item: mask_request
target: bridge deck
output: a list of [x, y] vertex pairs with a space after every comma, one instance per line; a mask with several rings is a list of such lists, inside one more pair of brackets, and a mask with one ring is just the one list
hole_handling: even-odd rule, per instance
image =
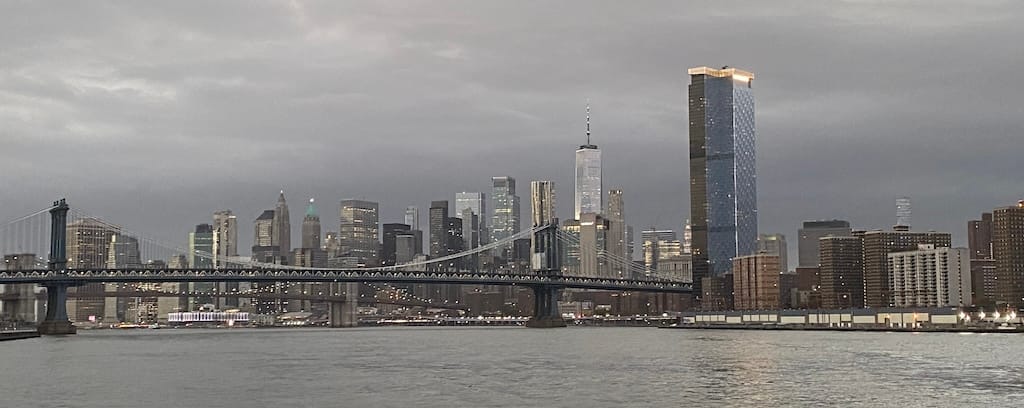
[[624, 279], [564, 276], [556, 273], [516, 274], [481, 272], [464, 272], [344, 269], [282, 269], [95, 269], [56, 271], [44, 270], [10, 271], [0, 272], [0, 284], [33, 283], [37, 284], [58, 283], [70, 284], [136, 282], [357, 282], [416, 284], [453, 284], [519, 286], [555, 286], [567, 288], [624, 291], [691, 293], [692, 287], [691, 283], [664, 280]]

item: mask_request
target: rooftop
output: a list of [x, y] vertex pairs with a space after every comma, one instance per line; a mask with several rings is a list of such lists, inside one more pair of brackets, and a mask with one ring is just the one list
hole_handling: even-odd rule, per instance
[[704, 66], [692, 68], [688, 70], [688, 75], [706, 75], [716, 77], [731, 77], [742, 80], [749, 80], [754, 78], [754, 74], [751, 72], [727, 66], [720, 69], [716, 69]]

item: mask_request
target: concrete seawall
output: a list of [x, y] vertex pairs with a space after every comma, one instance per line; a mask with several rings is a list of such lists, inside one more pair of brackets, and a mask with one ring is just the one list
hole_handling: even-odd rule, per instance
[[15, 340], [31, 338], [40, 337], [39, 333], [36, 331], [11, 331], [7, 332], [0, 332], [0, 341]]

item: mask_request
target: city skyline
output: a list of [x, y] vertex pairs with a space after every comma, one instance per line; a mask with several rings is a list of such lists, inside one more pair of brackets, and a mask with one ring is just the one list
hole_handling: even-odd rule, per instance
[[[282, 188], [296, 201], [314, 197], [326, 204], [356, 196], [381, 203], [380, 222], [400, 222], [405, 205], [416, 204], [424, 214], [431, 200], [461, 191], [490, 191], [488, 177], [508, 174], [524, 182], [552, 179], [568, 198], [573, 166], [564, 153], [582, 140], [580, 107], [589, 99], [598, 113], [595, 126], [603, 153], [604, 185], [622, 187], [630, 206], [628, 223], [639, 230], [651, 226], [676, 229], [688, 213], [686, 166], [676, 158], [686, 152], [685, 68], [701, 64], [738, 65], [758, 73], [758, 155], [760, 231], [794, 236], [804, 220], [842, 219], [861, 229], [887, 228], [893, 224], [893, 199], [906, 195], [914, 199], [914, 229], [952, 232], [955, 246], [966, 245], [963, 222], [995, 206], [1013, 204], [1024, 193], [1010, 176], [1016, 161], [1011, 152], [1022, 131], [1011, 107], [978, 103], [1012, 98], [1009, 90], [990, 81], [969, 85], [957, 80], [983, 60], [994, 77], [1009, 77], [1020, 56], [992, 53], [979, 45], [1020, 33], [1001, 6], [985, 5], [962, 9], [946, 4], [937, 10], [846, 3], [834, 10], [812, 6], [801, 11], [825, 22], [786, 25], [802, 16], [777, 8], [745, 7], [744, 15], [774, 13], [779, 21], [760, 21], [709, 45], [684, 41], [712, 24], [686, 15], [687, 6], [654, 11], [632, 6], [618, 16], [626, 21], [645, 21], [645, 28], [635, 33], [598, 24], [605, 9], [553, 6], [521, 43], [490, 36], [466, 38], [457, 26], [431, 30], [419, 24], [364, 26], [333, 10], [249, 9], [252, 19], [281, 29], [259, 34], [244, 27], [170, 17], [147, 38], [164, 40], [180, 51], [174, 60], [152, 58], [126, 18], [152, 15], [146, 5], [126, 6], [116, 15], [69, 7], [42, 24], [66, 24], [48, 34], [29, 30], [7, 37], [13, 57], [3, 57], [5, 94], [0, 105], [17, 107], [4, 134], [0, 159], [9, 164], [0, 181], [14, 188], [0, 200], [0, 218], [10, 218], [49, 202], [58, 191], [83, 207], [116, 213], [134, 230], [158, 231], [160, 240], [182, 244], [192, 225], [208, 223], [211, 210], [232, 209], [240, 224], [239, 248], [250, 248], [252, 222]], [[311, 65], [295, 64], [277, 49], [262, 50], [262, 67], [288, 67], [283, 71], [238, 67], [222, 56], [202, 54], [203, 44], [239, 49], [264, 39], [317, 51], [317, 63], [344, 68], [331, 75]], [[437, 104], [404, 88], [348, 86], [349, 78], [416, 84], [420, 92], [457, 84], [452, 97], [438, 96]], [[447, 9], [390, 11], [367, 5], [351, 12], [378, 21], [424, 13], [445, 22]], [[541, 66], [521, 46], [546, 43], [555, 34], [568, 41], [591, 38], [565, 56], [559, 42], [538, 51], [547, 58]], [[464, 12], [502, 32], [520, 29], [522, 21], [503, 19], [483, 8], [470, 7]], [[88, 57], [72, 51], [58, 61], [46, 58], [67, 46], [57, 41], [70, 33], [93, 45]], [[444, 76], [433, 81], [396, 69], [420, 61], [428, 70], [460, 72], [464, 85]], [[477, 74], [499, 72], [489, 58], [507, 56], [515, 69], [528, 72], [497, 83]], [[767, 53], [744, 38], [774, 32], [782, 46]], [[454, 146], [478, 146], [439, 151], [430, 146], [438, 137], [411, 139], [399, 135], [448, 136]], [[362, 102], [383, 101], [377, 113], [354, 111], [345, 94]], [[35, 165], [27, 160], [45, 152], [63, 160], [67, 167]], [[89, 158], [117, 151], [124, 157], [108, 166], [95, 166]], [[291, 118], [272, 114], [257, 117], [244, 112], [264, 112], [276, 98]], [[588, 15], [566, 32], [555, 30], [569, 13]], [[425, 38], [403, 57], [393, 53], [403, 40]], [[959, 11], [955, 29], [937, 23], [950, 8]], [[189, 151], [188, 164], [162, 157], [166, 151]], [[23, 4], [5, 15], [32, 15], [45, 12]], [[718, 23], [745, 20], [741, 13], [721, 12]], [[936, 61], [932, 54], [946, 49], [964, 58]], [[107, 49], [143, 58], [147, 64], [129, 63]], [[374, 164], [387, 154], [403, 165], [390, 167]], [[860, 35], [863, 21], [877, 21], [870, 36]], [[651, 47], [632, 47], [627, 39], [652, 40]], [[571, 214], [571, 201], [559, 200], [559, 214]], [[362, 50], [346, 38], [374, 39]], [[501, 147], [502, 155], [484, 155], [485, 146]], [[162, 221], [147, 216], [154, 207], [167, 216]], [[276, 160], [274, 173], [254, 170]], [[238, 50], [231, 57], [244, 61], [255, 57]], [[916, 37], [935, 41], [910, 47]], [[505, 10], [519, 16], [537, 9]], [[52, 47], [38, 55], [29, 46]], [[860, 166], [863, 157], [872, 157], [873, 166]], [[300, 19], [316, 10], [320, 20]], [[329, 35], [335, 27], [351, 37]], [[836, 43], [844, 46], [844, 55], [835, 55]], [[94, 179], [110, 181], [96, 190]], [[179, 37], [177, 28], [197, 35]], [[373, 168], [372, 178], [357, 170]], [[476, 85], [483, 93], [466, 93]]]

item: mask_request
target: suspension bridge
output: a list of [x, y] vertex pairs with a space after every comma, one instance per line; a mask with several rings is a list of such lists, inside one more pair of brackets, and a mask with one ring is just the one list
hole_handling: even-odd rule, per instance
[[[419, 298], [391, 285], [446, 285], [513, 286], [529, 288], [533, 294], [533, 315], [527, 323], [528, 327], [560, 327], [565, 325], [558, 309], [558, 301], [564, 289], [676, 293], [691, 293], [692, 285], [676, 277], [659, 275], [632, 262], [581, 242], [579, 236], [560, 230], [556, 224], [535, 227], [494, 242], [455, 254], [397, 265], [336, 268], [294, 266], [265, 263], [199, 251], [189, 251], [128, 230], [93, 215], [71, 209], [63, 199], [49, 207], [0, 225], [0, 248], [5, 255], [5, 270], [0, 271], [0, 285], [38, 285], [45, 288], [46, 314], [37, 326], [40, 334], [73, 334], [75, 329], [68, 317], [67, 304], [69, 288], [78, 293], [71, 296], [113, 296], [98, 288], [112, 284], [211, 283], [252, 283], [255, 289], [230, 293], [188, 292], [188, 296], [222, 296], [260, 298], [300, 296], [281, 292], [282, 285], [320, 284], [326, 286], [326, 294], [319, 299], [329, 304], [331, 326], [353, 325], [358, 295], [353, 284], [362, 283], [372, 285], [380, 291], [390, 291], [405, 303], [433, 304], [437, 300]], [[513, 268], [481, 268], [477, 260], [480, 254], [511, 245], [516, 239], [531, 238], [531, 264], [528, 270]], [[103, 231], [112, 231], [120, 236], [130, 237], [139, 248], [134, 260], [124, 261], [117, 250], [108, 248], [111, 234]], [[142, 264], [141, 259], [165, 259], [187, 253], [191, 258], [207, 260], [201, 264], [215, 267], [194, 267], [198, 262], [170, 267], [165, 261]], [[146, 295], [183, 296], [181, 291], [148, 291]], [[575, 262], [566, 262], [565, 247], [575, 254]], [[92, 287], [91, 291], [75, 291], [81, 287]], [[86, 259], [86, 253], [97, 259]], [[88, 224], [93, 228], [78, 228]], [[35, 255], [46, 253], [46, 258]]]

